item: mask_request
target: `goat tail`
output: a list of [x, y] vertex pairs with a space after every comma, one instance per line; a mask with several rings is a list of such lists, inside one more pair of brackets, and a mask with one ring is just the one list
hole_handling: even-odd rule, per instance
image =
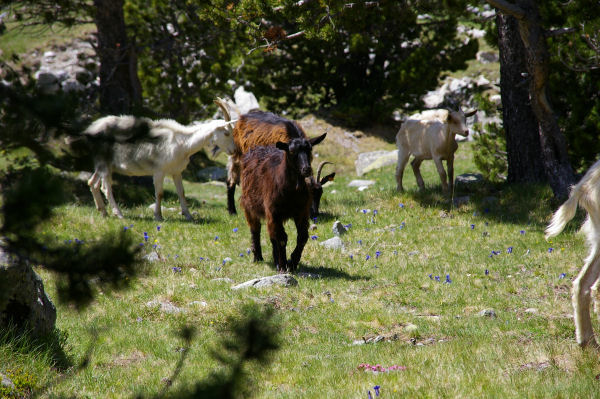
[[550, 223], [545, 230], [545, 238], [548, 239], [557, 235], [563, 230], [565, 226], [575, 215], [578, 205], [579, 199], [582, 193], [581, 190], [576, 190], [578, 186], [575, 186], [568, 200], [562, 204], [558, 210], [553, 215]]
[[590, 208], [596, 208], [598, 205], [591, 205], [596, 202], [598, 194], [598, 186], [600, 183], [600, 160], [591, 167], [577, 185], [573, 186], [569, 197], [554, 214], [550, 223], [545, 231], [545, 235], [546, 239], [556, 236], [563, 230], [565, 226], [575, 215], [578, 205], [584, 207], [589, 214]]

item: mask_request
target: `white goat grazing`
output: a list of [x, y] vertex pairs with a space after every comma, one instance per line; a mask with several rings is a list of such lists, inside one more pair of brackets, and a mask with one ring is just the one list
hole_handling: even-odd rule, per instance
[[[474, 115], [476, 110], [465, 114], [461, 111], [451, 111], [443, 109], [425, 111], [411, 116], [403, 123], [396, 137], [396, 144], [398, 148], [398, 158], [396, 171], [397, 191], [403, 191], [402, 181], [404, 170], [411, 154], [415, 157], [411, 163], [419, 188], [424, 190], [424, 182], [419, 170], [422, 160], [433, 159], [441, 179], [442, 187], [445, 192], [452, 192], [454, 180], [454, 172], [453, 168], [454, 154], [458, 146], [455, 139], [456, 134], [466, 137], [469, 133], [465, 121], [466, 117]], [[442, 160], [446, 160], [448, 172], [448, 186], [446, 173], [443, 167]]]
[[210, 148], [213, 156], [223, 151], [230, 154], [235, 150], [232, 135], [234, 121], [216, 120], [184, 126], [172, 120], [151, 120], [147, 118], [136, 118], [132, 116], [106, 116], [92, 123], [84, 132], [83, 137], [88, 139], [95, 149], [94, 164], [95, 170], [88, 182], [97, 208], [103, 215], [107, 215], [104, 202], [100, 193], [100, 185], [115, 215], [122, 219], [122, 214], [113, 197], [111, 176], [113, 172], [131, 176], [153, 176], [156, 200], [154, 210], [155, 220], [162, 220], [161, 203], [163, 196], [163, 179], [166, 174], [172, 175], [180, 202], [183, 214], [188, 220], [192, 219], [185, 200], [181, 173], [188, 165], [190, 156], [204, 148]]
[[592, 294], [597, 291], [600, 279], [600, 162], [598, 160], [588, 171], [577, 185], [572, 188], [569, 198], [556, 212], [553, 216], [550, 224], [546, 229], [546, 239], [558, 235], [564, 228], [567, 222], [574, 218], [578, 203], [587, 211], [587, 218], [581, 229], [585, 234], [590, 251], [581, 270], [573, 283], [572, 300], [577, 343], [583, 347], [590, 346], [600, 349], [595, 339], [590, 316], [590, 303]]

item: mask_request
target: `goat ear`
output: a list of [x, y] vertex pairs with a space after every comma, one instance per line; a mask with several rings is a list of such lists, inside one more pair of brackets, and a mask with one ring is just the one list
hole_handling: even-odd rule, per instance
[[284, 151], [287, 152], [289, 151], [289, 145], [287, 143], [281, 142], [276, 142], [275, 146], [279, 149]]
[[335, 172], [333, 173], [328, 175], [322, 178], [319, 183], [322, 185], [329, 181], [333, 181], [335, 176]]
[[323, 141], [327, 133], [325, 133], [320, 136], [318, 136], [314, 138], [309, 139], [311, 146], [314, 146], [318, 144]]

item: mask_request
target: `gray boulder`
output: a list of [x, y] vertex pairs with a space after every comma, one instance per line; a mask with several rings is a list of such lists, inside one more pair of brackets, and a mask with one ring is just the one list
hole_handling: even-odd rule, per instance
[[29, 265], [9, 255], [0, 247], [0, 327], [6, 327], [11, 324], [21, 327], [30, 327], [34, 335], [42, 336], [50, 333], [55, 329], [56, 315], [56, 308], [45, 292], [42, 280]]
[[346, 233], [349, 230], [338, 220], [336, 220], [333, 225], [332, 228], [333, 232], [335, 236], [340, 236]]
[[288, 274], [278, 274], [276, 275], [270, 276], [253, 279], [237, 285], [230, 287], [234, 290], [244, 289], [252, 287], [257, 288], [266, 287], [274, 285], [291, 286], [296, 286], [298, 283], [296, 279], [292, 275]]
[[364, 153], [360, 153], [357, 158], [355, 162], [355, 167], [357, 176], [361, 176], [366, 173], [370, 171], [378, 169], [388, 165], [392, 165], [397, 163], [397, 149], [392, 151], [377, 151]]
[[0, 372], [0, 387], [5, 387], [11, 389], [15, 389], [15, 385], [14, 384], [7, 376]]
[[338, 237], [336, 236], [320, 243], [320, 245], [328, 249], [343, 249], [344, 247], [342, 240]]

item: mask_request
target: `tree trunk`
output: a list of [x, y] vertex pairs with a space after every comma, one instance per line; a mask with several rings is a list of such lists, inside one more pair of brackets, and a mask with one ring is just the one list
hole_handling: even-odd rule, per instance
[[516, 18], [520, 37], [524, 48], [525, 62], [529, 84], [529, 95], [531, 108], [538, 122], [539, 139], [544, 167], [546, 176], [555, 196], [559, 199], [564, 199], [568, 197], [570, 185], [575, 181], [574, 174], [567, 155], [567, 143], [559, 127], [547, 94], [548, 73], [550, 61], [545, 33], [542, 27], [538, 8], [535, 0], [517, 0], [513, 3], [505, 0], [488, 0], [486, 1], [503, 12]]
[[529, 88], [524, 75], [526, 71], [524, 47], [520, 38], [517, 22], [514, 17], [499, 13], [496, 17], [500, 58], [500, 82], [502, 97], [503, 123], [506, 134], [508, 161], [508, 183], [531, 183], [547, 181], [542, 157], [538, 122], [531, 108], [529, 97]]
[[526, 62], [530, 80], [529, 86], [532, 108], [540, 125], [540, 140], [545, 168], [549, 183], [556, 197], [560, 199], [567, 199], [569, 192], [569, 188], [575, 181], [574, 174], [567, 155], [567, 143], [559, 127], [547, 94], [547, 87], [550, 61], [545, 34], [541, 27], [540, 15], [535, 0], [520, 0], [519, 5], [526, 12], [525, 17], [518, 20], [519, 30], [526, 52]]
[[137, 73], [137, 59], [134, 46], [129, 42], [126, 33], [123, 10], [123, 0], [93, 0], [96, 8], [95, 22], [98, 30], [98, 54], [100, 61], [100, 106], [102, 111], [112, 114], [127, 114], [141, 105], [141, 87]]

